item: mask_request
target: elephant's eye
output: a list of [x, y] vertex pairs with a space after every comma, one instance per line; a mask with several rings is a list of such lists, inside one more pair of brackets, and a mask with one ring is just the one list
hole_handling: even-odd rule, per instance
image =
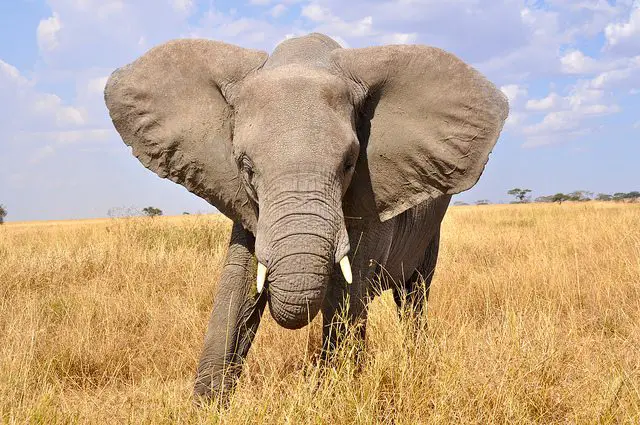
[[343, 162], [344, 171], [345, 175], [349, 175], [354, 169], [358, 158], [359, 150], [359, 146], [357, 143], [353, 143], [349, 151], [345, 154]]
[[254, 176], [253, 164], [247, 155], [242, 155], [239, 160], [239, 165], [241, 170], [241, 174], [243, 179], [244, 186], [247, 193], [252, 200], [257, 203], [257, 197], [255, 189]]
[[344, 164], [344, 169], [345, 173], [347, 173], [351, 171], [353, 169], [354, 165], [353, 161], [347, 160]]
[[245, 168], [244, 171], [247, 182], [247, 183], [251, 184], [253, 180], [254, 174], [253, 170], [250, 168]]

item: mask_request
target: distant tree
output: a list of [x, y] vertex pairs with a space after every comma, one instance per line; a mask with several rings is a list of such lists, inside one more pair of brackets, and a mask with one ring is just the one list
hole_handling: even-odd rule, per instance
[[137, 208], [133, 207], [112, 207], [107, 212], [108, 217], [113, 218], [122, 218], [138, 216], [143, 215], [143, 212]]
[[163, 213], [161, 209], [151, 206], [147, 207], [144, 207], [142, 211], [146, 216], [151, 217], [161, 216]]
[[616, 201], [622, 201], [629, 200], [634, 201], [640, 198], [640, 192], [636, 191], [632, 191], [627, 193], [622, 192], [614, 193], [612, 199]]
[[599, 193], [596, 197], [595, 199], [599, 201], [610, 201], [613, 199], [612, 195], [607, 194], [603, 193]]
[[557, 193], [551, 196], [551, 200], [552, 202], [556, 202], [560, 204], [565, 201], [571, 200], [571, 196], [563, 193]]
[[547, 196], [542, 196], [535, 198], [534, 202], [539, 203], [549, 203], [553, 202], [553, 195], [545, 195]]
[[626, 199], [629, 199], [636, 200], [640, 198], [640, 192], [636, 191], [631, 191], [633, 192], [628, 192], [626, 195]]
[[587, 201], [591, 200], [593, 196], [593, 193], [588, 191], [582, 190], [577, 190], [567, 195], [569, 199], [567, 200], [580, 202]]
[[477, 205], [489, 205], [490, 203], [490, 201], [486, 199], [480, 199], [482, 200], [478, 200], [474, 203]]
[[8, 214], [6, 208], [2, 205], [0, 205], [0, 225], [4, 223], [4, 219], [7, 215]]
[[548, 195], [539, 197], [535, 199], [535, 202], [539, 202], [548, 203], [557, 202], [561, 204], [563, 202], [570, 199], [569, 195], [568, 195], [561, 193], [557, 193], [553, 195]]
[[185, 211], [186, 212], [181, 213], [184, 215], [190, 215], [190, 213]]
[[453, 205], [456, 206], [464, 206], [469, 205], [468, 203], [461, 201], [455, 201]]
[[517, 201], [515, 202], [518, 203], [525, 203], [529, 202], [529, 198], [528, 194], [532, 191], [528, 189], [515, 188], [510, 190], [506, 193], [515, 197]]

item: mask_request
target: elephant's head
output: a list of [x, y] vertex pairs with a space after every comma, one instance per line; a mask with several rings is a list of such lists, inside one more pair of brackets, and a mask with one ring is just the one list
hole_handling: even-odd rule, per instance
[[[268, 298], [274, 320], [288, 328], [298, 328], [309, 322], [318, 312], [334, 268], [350, 251], [344, 216], [352, 216], [385, 221], [430, 198], [466, 190], [476, 183], [507, 117], [508, 105], [502, 93], [477, 72], [452, 55], [438, 49], [422, 46], [388, 46], [344, 50], [328, 37], [316, 34], [283, 42], [270, 57], [265, 53], [207, 40], [180, 40], [161, 45], [112, 75], [105, 90], [105, 98], [115, 127], [140, 161], [153, 172], [181, 184], [256, 235], [256, 254], [259, 264], [258, 281], [268, 272]], [[342, 260], [346, 280], [350, 280], [348, 260]]]

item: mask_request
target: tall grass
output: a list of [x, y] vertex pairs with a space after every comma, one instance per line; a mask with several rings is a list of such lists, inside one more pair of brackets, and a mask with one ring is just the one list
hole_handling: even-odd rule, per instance
[[278, 327], [266, 313], [239, 384], [228, 409], [195, 409], [191, 402], [192, 381], [230, 230], [229, 221], [212, 216], [39, 224], [7, 224], [0, 227], [0, 420], [10, 423], [177, 423], [440, 423], [640, 423], [640, 205], [589, 202], [584, 204], [451, 207], [444, 224], [439, 264], [432, 287], [427, 320], [419, 318], [413, 327], [399, 321], [392, 297], [386, 293], [372, 304], [365, 353], [359, 366], [350, 360], [354, 352], [348, 343], [329, 368], [313, 362], [321, 331], [318, 320], [304, 330], [288, 331]]

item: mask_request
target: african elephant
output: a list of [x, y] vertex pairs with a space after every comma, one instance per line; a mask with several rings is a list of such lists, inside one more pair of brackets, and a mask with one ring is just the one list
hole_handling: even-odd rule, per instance
[[509, 106], [504, 95], [478, 72], [445, 50], [419, 45], [396, 45], [361, 48], [343, 48], [329, 37], [316, 33], [283, 41], [271, 54], [208, 40], [175, 40], [154, 48], [140, 58], [112, 74], [105, 89], [105, 100], [116, 129], [143, 165], [161, 177], [175, 181], [210, 203], [234, 221], [229, 247], [197, 371], [195, 394], [207, 399], [230, 391], [240, 373], [267, 302], [275, 322], [288, 329], [304, 327], [322, 310], [324, 345], [330, 350], [341, 333], [333, 319], [340, 310], [347, 311], [347, 323], [360, 323], [363, 336], [368, 302], [374, 294], [372, 280], [382, 267], [393, 289], [396, 302], [406, 298], [419, 310], [425, 302], [438, 254], [440, 224], [453, 194], [469, 189], [477, 182], [507, 118]]

